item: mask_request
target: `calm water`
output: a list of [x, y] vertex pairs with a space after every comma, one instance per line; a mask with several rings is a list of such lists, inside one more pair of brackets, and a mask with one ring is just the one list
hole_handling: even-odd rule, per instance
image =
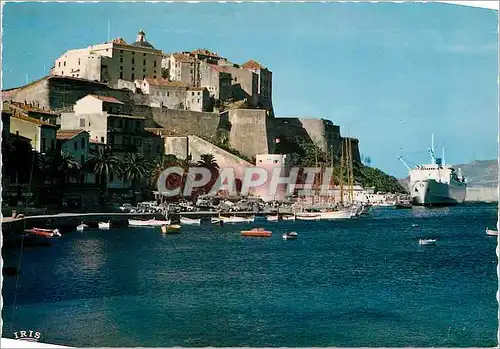
[[[496, 239], [485, 235], [485, 226], [495, 227], [497, 207], [476, 205], [450, 208], [395, 210], [388, 208], [372, 210], [371, 215], [345, 221], [260, 223], [274, 232], [269, 239], [241, 238], [239, 232], [250, 225], [184, 227], [180, 235], [162, 236], [159, 230], [135, 228], [104, 231], [92, 230], [64, 235], [52, 247], [25, 247], [17, 297], [17, 310], [12, 311], [15, 277], [4, 278], [4, 337], [11, 337], [15, 330], [38, 330], [43, 334], [40, 341], [75, 346], [312, 346], [443, 346], [464, 347], [496, 345], [497, 319]], [[4, 250], [5, 266], [16, 265], [20, 250]], [[283, 241], [280, 236], [286, 229], [297, 231], [299, 236], [297, 241]], [[437, 246], [418, 246], [419, 237], [438, 238]], [[421, 228], [411, 228], [417, 222]]]

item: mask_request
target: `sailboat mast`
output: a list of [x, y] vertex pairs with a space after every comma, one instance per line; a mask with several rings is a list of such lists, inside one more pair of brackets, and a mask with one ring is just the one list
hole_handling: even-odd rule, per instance
[[341, 145], [341, 163], [339, 181], [340, 179], [340, 202], [343, 203], [343, 182], [344, 164], [344, 143], [346, 142], [342, 142]]

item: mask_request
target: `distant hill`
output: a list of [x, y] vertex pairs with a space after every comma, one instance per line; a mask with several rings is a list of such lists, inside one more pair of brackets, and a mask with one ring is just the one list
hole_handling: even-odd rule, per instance
[[[498, 160], [477, 160], [467, 164], [462, 164], [454, 165], [455, 169], [461, 168], [463, 174], [467, 180], [468, 187], [487, 188], [496, 188], [498, 184]], [[409, 177], [402, 179], [398, 180], [404, 188], [408, 188]]]
[[467, 164], [462, 164], [454, 165], [455, 169], [461, 168], [463, 174], [467, 180], [468, 186], [473, 187], [486, 187], [488, 188], [497, 187], [498, 183], [498, 160], [477, 160]]

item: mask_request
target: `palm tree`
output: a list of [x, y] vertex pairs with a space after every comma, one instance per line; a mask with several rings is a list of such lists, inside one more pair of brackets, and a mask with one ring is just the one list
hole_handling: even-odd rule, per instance
[[77, 178], [80, 173], [81, 168], [81, 164], [77, 162], [72, 154], [66, 152], [62, 152], [55, 155], [47, 160], [42, 160], [40, 164], [45, 167], [50, 166], [51, 171], [59, 184], [59, 189], [60, 195], [59, 206], [62, 207], [63, 198], [66, 185], [70, 180], [72, 178]]
[[167, 155], [162, 155], [156, 158], [150, 163], [149, 168], [149, 182], [152, 187], [155, 187], [159, 177], [163, 171], [169, 167], [175, 166], [179, 166], [179, 161], [175, 155], [171, 154], [165, 154]]
[[120, 173], [121, 165], [121, 160], [117, 157], [113, 155], [110, 148], [106, 147], [107, 148], [99, 148], [97, 153], [91, 155], [86, 163], [87, 168], [96, 175], [97, 179], [101, 186], [101, 197], [100, 195], [101, 206], [104, 202], [104, 199], [108, 197], [108, 192], [107, 183], [109, 178], [112, 173], [116, 174]]
[[123, 163], [121, 167], [121, 177], [131, 182], [131, 186], [134, 193], [133, 198], [133, 204], [136, 205], [136, 189], [137, 183], [143, 180], [146, 176], [147, 168], [147, 164], [142, 154], [138, 153], [127, 153], [124, 159]]
[[198, 161], [198, 166], [206, 168], [210, 171], [211, 175], [210, 181], [207, 184], [204, 188], [203, 188], [205, 192], [209, 192], [212, 188], [213, 186], [216, 182], [219, 176], [219, 172], [220, 168], [212, 154], [202, 154], [200, 157], [200, 161]]

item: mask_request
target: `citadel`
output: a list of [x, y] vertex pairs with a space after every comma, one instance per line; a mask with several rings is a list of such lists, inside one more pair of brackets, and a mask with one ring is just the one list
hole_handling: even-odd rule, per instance
[[[69, 50], [56, 59], [49, 75], [20, 87], [2, 91], [3, 106], [2, 119], [9, 124], [10, 135], [20, 136], [31, 140], [34, 149], [41, 153], [49, 151], [59, 145], [83, 163], [88, 157], [87, 150], [106, 145], [117, 152], [130, 151], [131, 146], [147, 158], [163, 154], [172, 154], [181, 159], [199, 160], [201, 155], [211, 153], [221, 167], [252, 167], [257, 162], [268, 162], [278, 166], [287, 166], [286, 154], [272, 154], [276, 139], [302, 139], [312, 141], [324, 152], [340, 154], [340, 149], [347, 139], [341, 136], [340, 127], [328, 120], [305, 117], [279, 117], [275, 115], [272, 100], [273, 72], [254, 59], [238, 65], [219, 54], [205, 49], [168, 53], [156, 48], [146, 40], [146, 33], [140, 29], [135, 42], [129, 43], [121, 38], [79, 49]], [[350, 138], [349, 142], [353, 159], [359, 161], [358, 139]], [[122, 188], [127, 184], [118, 179], [110, 179], [109, 187]], [[91, 174], [85, 174], [85, 181], [95, 181]]]

